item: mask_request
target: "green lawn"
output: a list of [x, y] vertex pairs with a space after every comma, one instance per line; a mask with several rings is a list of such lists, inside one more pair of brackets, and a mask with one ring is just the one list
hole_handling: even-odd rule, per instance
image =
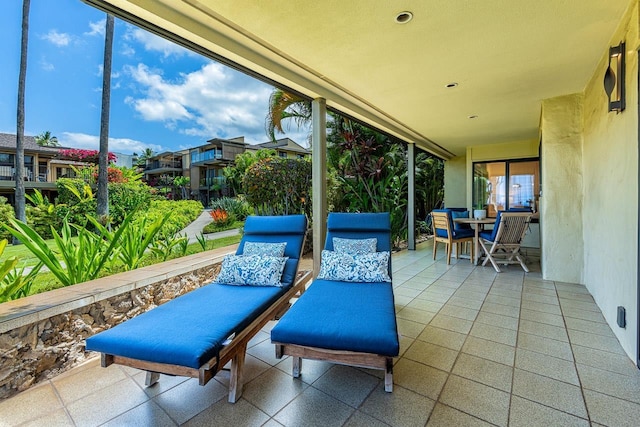
[[[0, 258], [0, 262], [10, 257], [16, 256], [19, 260], [18, 267], [27, 266], [34, 266], [38, 263], [38, 259], [35, 257], [31, 251], [29, 251], [25, 245], [19, 244], [21, 245], [8, 245]], [[56, 247], [54, 239], [46, 240], [47, 246], [51, 249], [55, 251]], [[71, 239], [75, 241], [77, 243], [77, 237], [76, 237]]]

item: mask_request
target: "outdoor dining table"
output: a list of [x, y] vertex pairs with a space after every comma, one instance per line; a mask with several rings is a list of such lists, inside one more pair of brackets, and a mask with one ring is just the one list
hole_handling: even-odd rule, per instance
[[453, 221], [460, 224], [468, 224], [472, 225], [475, 231], [474, 240], [474, 263], [477, 265], [480, 258], [479, 232], [483, 229], [485, 224], [494, 224], [496, 220], [495, 218], [486, 218], [482, 219], [470, 218], [454, 218]]

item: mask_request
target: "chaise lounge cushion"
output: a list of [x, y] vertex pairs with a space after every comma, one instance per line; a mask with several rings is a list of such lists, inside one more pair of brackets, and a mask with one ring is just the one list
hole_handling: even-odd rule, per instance
[[377, 238], [359, 239], [345, 239], [343, 238], [335, 237], [331, 240], [333, 240], [334, 251], [339, 252], [353, 254], [358, 254], [375, 253], [377, 246]]
[[214, 283], [234, 285], [267, 286], [281, 286], [281, 278], [287, 258], [283, 257], [252, 255], [245, 255], [241, 256], [231, 255], [226, 255], [223, 260], [221, 269]]
[[389, 252], [379, 252], [360, 254], [354, 254], [323, 250], [321, 256], [321, 267], [317, 277], [321, 279], [351, 282], [390, 282], [391, 279], [388, 274]]
[[298, 345], [338, 350], [370, 353], [393, 357], [399, 355], [399, 346], [391, 283], [351, 283], [316, 279], [303, 295], [271, 331], [271, 341]]
[[228, 337], [243, 330], [256, 317], [277, 300], [284, 291], [282, 287], [233, 286], [217, 284], [211, 284], [195, 290], [127, 321], [119, 325], [87, 339], [87, 350], [95, 351], [154, 362], [186, 366], [197, 369], [216, 355]]

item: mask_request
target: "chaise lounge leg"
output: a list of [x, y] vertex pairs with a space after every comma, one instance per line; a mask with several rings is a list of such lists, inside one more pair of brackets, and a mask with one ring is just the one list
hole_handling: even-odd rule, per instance
[[147, 371], [146, 374], [145, 382], [145, 386], [148, 387], [152, 386], [159, 381], [160, 374], [157, 372]]
[[230, 403], [234, 403], [241, 397], [243, 389], [243, 368], [245, 360], [246, 345], [236, 353], [231, 362], [230, 376], [229, 393], [228, 400]]
[[292, 357], [292, 375], [295, 379], [296, 378], [300, 377], [302, 366], [302, 358], [300, 357], [294, 357], [296, 356]]
[[386, 359], [385, 380], [385, 391], [388, 392], [392, 392], [393, 390], [393, 360], [392, 358], [388, 358]]

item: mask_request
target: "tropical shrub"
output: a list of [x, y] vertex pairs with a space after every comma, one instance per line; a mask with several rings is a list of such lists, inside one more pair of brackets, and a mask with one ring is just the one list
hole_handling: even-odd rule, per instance
[[220, 229], [226, 227], [236, 221], [233, 215], [228, 213], [228, 212], [221, 208], [217, 208], [209, 212], [212, 219], [213, 219], [213, 223], [214, 229]]
[[311, 209], [310, 197], [311, 183], [311, 162], [307, 159], [266, 158], [255, 163], [246, 171], [243, 183], [246, 193], [247, 202], [253, 207], [255, 212], [260, 215], [283, 215], [303, 213], [310, 217]]
[[[7, 198], [0, 196], [0, 224], [7, 223], [11, 219], [15, 218], [15, 212], [13, 207], [7, 203]], [[5, 229], [0, 226], [0, 239], [9, 239], [12, 235]]]
[[210, 201], [209, 207], [214, 210], [217, 209], [222, 209], [228, 213], [234, 216], [236, 220], [240, 221], [244, 221], [251, 212], [251, 208], [243, 197], [237, 197], [233, 198], [229, 197], [221, 197], [223, 198], [214, 199]]
[[[64, 158], [76, 161], [98, 164], [99, 152], [98, 150], [76, 149], [63, 149], [59, 151], [60, 156]], [[108, 154], [108, 162], [113, 163], [117, 160], [117, 156], [114, 153], [110, 152]]]
[[47, 197], [42, 195], [40, 191], [36, 189], [33, 194], [26, 194], [25, 196], [31, 204], [26, 206], [26, 213], [27, 223], [43, 238], [48, 239], [53, 237], [51, 229], [60, 229], [62, 223], [61, 210], [49, 201]]
[[236, 156], [234, 160], [234, 165], [225, 167], [222, 172], [227, 184], [231, 190], [231, 195], [246, 194], [246, 189], [243, 183], [244, 178], [247, 171], [254, 163], [263, 159], [277, 157], [277, 152], [272, 149], [260, 149], [255, 152], [251, 151], [246, 151], [243, 153]]
[[202, 204], [198, 201], [190, 200], [172, 201], [164, 199], [152, 200], [146, 210], [138, 211], [133, 224], [140, 224], [144, 217], [152, 221], [165, 216], [168, 212], [170, 215], [166, 221], [163, 228], [160, 233], [162, 237], [172, 236], [180, 231], [197, 218], [203, 210]]
[[[151, 188], [142, 182], [125, 182], [121, 183], [111, 183], [108, 185], [109, 201], [109, 214], [113, 224], [120, 224], [129, 213], [137, 210], [142, 211], [149, 209], [151, 200]], [[92, 213], [94, 215], [95, 209]]]
[[[15, 268], [18, 262], [18, 258], [14, 256], [7, 259], [0, 263], [0, 303], [19, 298], [27, 295], [35, 278], [39, 271], [42, 265], [41, 263], [32, 268], [28, 274], [24, 274], [25, 267], [19, 270]], [[6, 239], [0, 240], [0, 257], [1, 257], [8, 242]]]

